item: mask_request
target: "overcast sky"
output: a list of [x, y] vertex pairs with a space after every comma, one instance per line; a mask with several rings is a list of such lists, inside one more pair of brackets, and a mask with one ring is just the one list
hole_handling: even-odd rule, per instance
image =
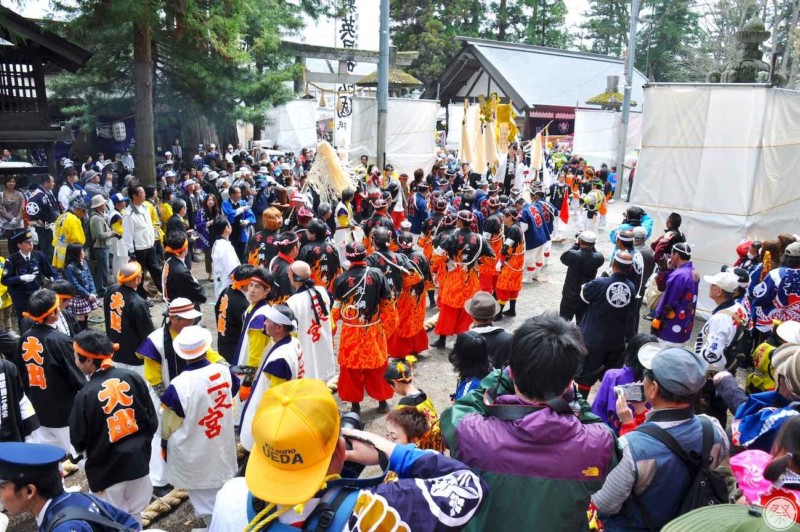
[[[359, 48], [378, 50], [379, 1], [375, 0], [358, 0], [358, 6], [360, 18], [360, 27]], [[321, 20], [317, 23], [311, 22], [304, 33], [302, 40], [310, 45], [332, 46], [336, 35], [333, 20]], [[13, 0], [0, 0], [0, 4], [15, 10], [27, 17], [36, 18], [43, 18], [49, 11], [49, 0], [22, 0], [23, 7]], [[567, 22], [568, 26], [578, 25], [582, 22], [583, 14], [588, 8], [588, 0], [565, 0], [568, 9]]]

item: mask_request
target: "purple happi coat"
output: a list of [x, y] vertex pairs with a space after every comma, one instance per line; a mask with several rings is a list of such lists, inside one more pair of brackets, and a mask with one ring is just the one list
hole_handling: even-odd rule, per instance
[[633, 383], [635, 380], [635, 375], [633, 369], [626, 365], [621, 368], [606, 371], [591, 408], [593, 414], [597, 415], [607, 424], [612, 427], [618, 435], [620, 428], [619, 420], [616, 414], [616, 397], [613, 387]]
[[662, 340], [675, 343], [684, 343], [689, 340], [693, 327], [698, 291], [699, 277], [695, 270], [691, 261], [683, 264], [671, 272], [667, 278], [665, 290], [656, 311], [656, 316], [660, 321], [660, 326], [655, 334]]

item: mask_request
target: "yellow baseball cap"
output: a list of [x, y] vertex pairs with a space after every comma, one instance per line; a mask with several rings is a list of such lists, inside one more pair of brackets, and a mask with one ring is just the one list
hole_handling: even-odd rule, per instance
[[252, 430], [254, 442], [245, 475], [246, 483], [251, 493], [261, 500], [282, 505], [300, 504], [312, 498], [319, 489], [327, 473], [340, 433], [340, 415], [337, 405], [325, 382], [314, 379], [300, 379], [287, 382], [269, 389], [264, 395], [253, 420]]

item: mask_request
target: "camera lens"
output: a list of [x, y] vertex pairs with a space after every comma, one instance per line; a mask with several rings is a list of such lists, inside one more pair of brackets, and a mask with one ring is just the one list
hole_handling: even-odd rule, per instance
[[358, 413], [353, 412], [349, 412], [341, 415], [340, 427], [358, 430], [363, 430], [364, 426], [362, 422]]

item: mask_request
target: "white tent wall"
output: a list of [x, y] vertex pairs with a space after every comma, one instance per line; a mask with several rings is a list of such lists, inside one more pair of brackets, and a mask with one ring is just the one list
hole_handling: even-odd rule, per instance
[[[693, 248], [693, 262], [702, 276], [718, 272], [723, 265], [731, 264], [736, 260], [735, 247], [743, 239], [769, 239], [786, 232], [793, 233], [800, 229], [800, 182], [795, 175], [800, 159], [800, 93], [758, 85], [706, 85], [654, 84], [646, 87], [647, 110], [644, 117], [641, 155], [638, 162], [632, 197], [632, 202], [641, 205], [656, 221], [656, 228], [663, 228], [667, 216], [673, 211], [680, 213], [683, 219], [682, 229]], [[701, 280], [698, 311], [706, 315], [715, 307], [708, 295], [708, 285]]]
[[[576, 109], [573, 145], [573, 153], [585, 158], [590, 165], [598, 167], [604, 162], [610, 166], [614, 165], [616, 160], [617, 145], [621, 129], [621, 112], [591, 109]], [[639, 147], [642, 139], [642, 126], [643, 122], [641, 113], [630, 113], [629, 118], [629, 125], [626, 144], [626, 160], [628, 154]]]
[[461, 145], [462, 126], [464, 115], [464, 106], [463, 103], [461, 105], [455, 104], [448, 105], [447, 132], [446, 149], [458, 151]]
[[[437, 115], [439, 108], [439, 102], [432, 100], [389, 98], [387, 124], [386, 161], [394, 166], [397, 172], [411, 175], [415, 169], [422, 168], [426, 174], [430, 172], [436, 159], [436, 149], [435, 140]], [[360, 155], [368, 155], [373, 163], [377, 157], [377, 101], [373, 98], [354, 97], [353, 101], [352, 128], [349, 156], [351, 161], [358, 162]]]
[[317, 116], [318, 100], [295, 100], [288, 102], [284, 105], [270, 109], [267, 113], [267, 121], [262, 138], [271, 140], [282, 149], [298, 151], [303, 148], [315, 148], [317, 144]]

